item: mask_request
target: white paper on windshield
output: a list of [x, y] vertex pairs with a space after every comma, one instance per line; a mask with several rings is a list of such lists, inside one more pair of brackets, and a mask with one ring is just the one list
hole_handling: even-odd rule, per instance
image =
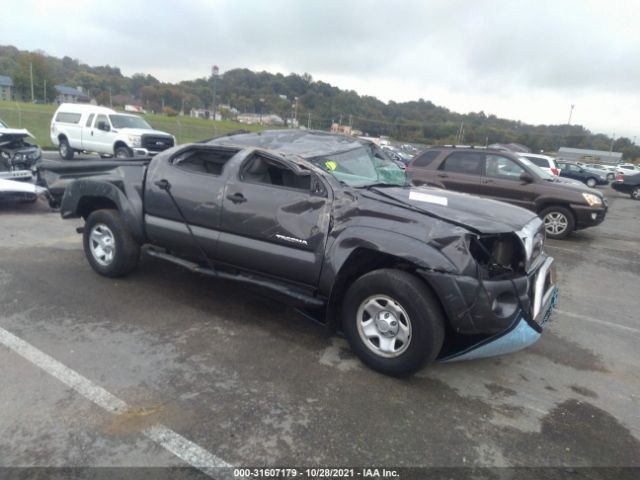
[[448, 198], [430, 194], [412, 191], [409, 194], [409, 199], [424, 202], [445, 206], [449, 205], [448, 204]]

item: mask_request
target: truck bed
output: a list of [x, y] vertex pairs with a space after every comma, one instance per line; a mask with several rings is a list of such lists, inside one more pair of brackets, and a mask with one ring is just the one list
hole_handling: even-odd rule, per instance
[[118, 160], [114, 159], [100, 160], [59, 160], [43, 159], [37, 164], [38, 176], [38, 184], [48, 189], [53, 204], [59, 204], [65, 190], [70, 183], [79, 178], [105, 181], [115, 184], [122, 190], [124, 181], [141, 193], [145, 170], [152, 157], [140, 157], [132, 160]]

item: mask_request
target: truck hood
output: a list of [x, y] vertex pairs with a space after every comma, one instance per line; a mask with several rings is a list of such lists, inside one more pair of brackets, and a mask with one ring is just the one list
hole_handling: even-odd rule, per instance
[[422, 212], [427, 215], [434, 216], [450, 223], [457, 224], [475, 232], [489, 234], [519, 231], [533, 219], [537, 216], [534, 212], [502, 202], [452, 191], [429, 187], [400, 187], [374, 186], [374, 187], [359, 189], [368, 199], [386, 203], [393, 202], [409, 210]]
[[113, 130], [125, 133], [131, 135], [162, 135], [172, 137], [172, 135], [166, 132], [153, 129], [149, 129], [127, 128], [118, 128]]

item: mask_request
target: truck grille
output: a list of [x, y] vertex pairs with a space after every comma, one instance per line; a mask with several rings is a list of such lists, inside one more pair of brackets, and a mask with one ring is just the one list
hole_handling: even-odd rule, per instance
[[141, 141], [141, 146], [151, 152], [158, 152], [163, 151], [170, 148], [174, 146], [174, 142], [173, 138], [168, 136], [148, 135], [143, 135]]

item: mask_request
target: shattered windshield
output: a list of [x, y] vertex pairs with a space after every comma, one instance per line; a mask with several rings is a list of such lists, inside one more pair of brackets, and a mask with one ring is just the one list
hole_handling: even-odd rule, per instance
[[153, 128], [143, 119], [139, 117], [131, 115], [109, 115], [110, 121], [114, 128], [128, 128], [149, 129]]
[[372, 185], [379, 185], [402, 186], [406, 184], [406, 177], [404, 171], [393, 162], [376, 153], [373, 146], [363, 146], [352, 150], [311, 159], [311, 162], [330, 173], [339, 180], [350, 186], [357, 187], [364, 187]]

